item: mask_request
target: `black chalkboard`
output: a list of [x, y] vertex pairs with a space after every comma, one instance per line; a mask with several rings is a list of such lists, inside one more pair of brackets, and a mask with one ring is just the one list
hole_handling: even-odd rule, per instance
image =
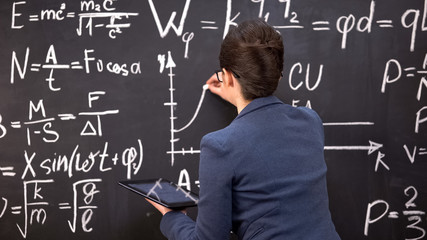
[[[219, 46], [227, 30], [246, 19], [263, 18], [283, 35], [285, 43], [285, 62], [284, 75], [276, 94], [286, 103], [297, 106], [308, 106], [316, 110], [324, 121], [330, 209], [338, 232], [343, 239], [426, 239], [427, 181], [427, 0], [389, 1], [347, 0], [343, 1], [281, 0], [210, 1], [206, 0], [100, 0], [62, 1], [4, 0], [0, 5], [0, 239], [164, 239], [159, 230], [160, 214], [140, 197], [118, 186], [116, 181], [130, 179], [167, 178], [197, 193], [199, 146], [200, 138], [207, 133], [224, 127], [237, 115], [234, 107], [204, 89], [203, 85], [218, 66]], [[195, 219], [198, 209], [192, 208], [189, 215]]]

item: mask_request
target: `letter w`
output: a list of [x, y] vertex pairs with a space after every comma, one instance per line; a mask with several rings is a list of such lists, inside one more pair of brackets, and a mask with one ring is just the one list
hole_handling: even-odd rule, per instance
[[152, 12], [154, 17], [155, 22], [160, 34], [161, 38], [164, 38], [168, 33], [171, 27], [173, 28], [177, 35], [177, 36], [181, 36], [183, 31], [183, 28], [187, 14], [190, 4], [191, 0], [186, 0], [186, 1], [180, 22], [179, 27], [176, 26], [173, 21], [174, 21], [176, 15], [176, 11], [173, 11], [165, 28], [163, 29], [162, 24], [161, 26], [160, 20], [153, 2], [153, 0], [148, 0]]

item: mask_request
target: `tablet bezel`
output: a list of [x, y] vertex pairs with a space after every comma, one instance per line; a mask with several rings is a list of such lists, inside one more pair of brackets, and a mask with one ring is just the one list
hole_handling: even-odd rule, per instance
[[[123, 187], [129, 190], [153, 201], [163, 206], [173, 209], [182, 209], [184, 208], [197, 206], [198, 200], [199, 199], [198, 195], [186, 189], [179, 186], [173, 182], [170, 181], [166, 179], [161, 178], [159, 179], [154, 179], [136, 180], [132, 180], [118, 181], [118, 184]], [[189, 201], [183, 202], [175, 202], [171, 203], [163, 201], [161, 201], [158, 199], [149, 195], [145, 192], [140, 189], [131, 186], [131, 184], [153, 184], [153, 187], [157, 182], [168, 183], [173, 186], [173, 187], [191, 195], [191, 197], [198, 199], [195, 201], [189, 199]]]

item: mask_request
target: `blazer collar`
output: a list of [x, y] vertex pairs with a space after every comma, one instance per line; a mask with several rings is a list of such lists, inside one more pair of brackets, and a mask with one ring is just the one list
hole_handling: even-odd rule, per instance
[[251, 101], [239, 114], [235, 119], [241, 118], [242, 117], [247, 114], [265, 106], [271, 105], [274, 104], [283, 104], [283, 102], [279, 99], [276, 97], [271, 95], [266, 97], [257, 98]]

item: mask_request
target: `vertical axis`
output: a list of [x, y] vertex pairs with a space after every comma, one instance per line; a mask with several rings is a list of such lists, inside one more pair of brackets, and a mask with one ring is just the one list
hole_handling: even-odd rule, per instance
[[173, 75], [172, 67], [170, 67], [170, 73], [168, 74], [170, 79], [170, 89], [169, 87], [170, 95], [170, 122], [171, 130], [170, 128], [171, 136], [170, 142], [171, 144], [171, 164], [173, 167], [174, 163], [174, 141], [175, 143], [174, 134], [174, 119], [175, 121], [176, 117], [174, 117], [174, 104], [175, 106], [174, 100], [173, 93], [175, 89], [173, 87], [173, 79], [174, 73]]

